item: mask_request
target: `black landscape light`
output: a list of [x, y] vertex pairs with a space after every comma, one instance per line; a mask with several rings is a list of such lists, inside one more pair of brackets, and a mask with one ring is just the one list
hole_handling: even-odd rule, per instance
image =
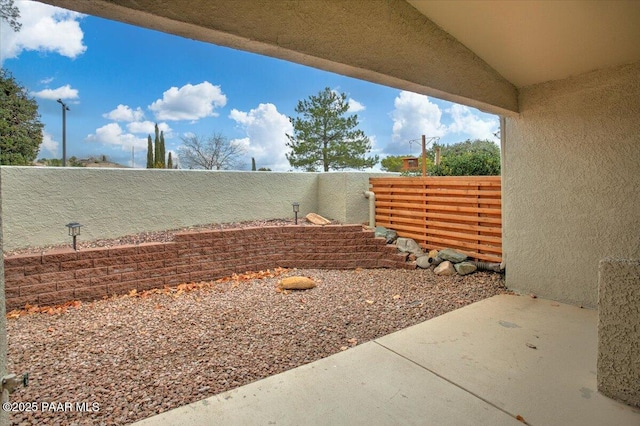
[[76, 250], [76, 237], [81, 234], [80, 233], [81, 224], [76, 222], [71, 222], [66, 225], [68, 228], [68, 235], [73, 237], [73, 249]]
[[297, 202], [293, 202], [292, 204], [295, 217], [295, 223], [297, 226], [298, 222], [298, 215], [300, 204]]

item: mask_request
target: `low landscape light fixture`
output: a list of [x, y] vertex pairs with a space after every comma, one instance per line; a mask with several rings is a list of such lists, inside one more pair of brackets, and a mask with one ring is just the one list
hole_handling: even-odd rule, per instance
[[75, 222], [71, 222], [66, 225], [68, 228], [68, 235], [73, 237], [73, 249], [76, 250], [76, 239], [79, 234], [80, 236], [80, 229], [82, 225], [79, 223]]
[[298, 215], [300, 204], [297, 202], [293, 202], [292, 204], [295, 217], [295, 223], [297, 226], [298, 222]]

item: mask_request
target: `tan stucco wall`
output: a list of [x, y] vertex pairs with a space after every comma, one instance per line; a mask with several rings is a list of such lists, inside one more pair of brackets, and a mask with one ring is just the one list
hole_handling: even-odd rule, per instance
[[309, 174], [230, 172], [65, 168], [2, 167], [2, 204], [3, 210], [4, 250], [28, 246], [38, 246], [70, 241], [64, 224], [77, 221], [83, 225], [81, 239], [109, 238], [144, 231], [168, 229], [198, 224], [287, 217], [292, 215], [291, 201], [300, 201], [303, 213], [317, 209], [315, 192], [316, 188], [316, 176]]
[[640, 260], [605, 259], [600, 262], [599, 269], [599, 295], [598, 352], [597, 374], [598, 390], [608, 396], [640, 408]]
[[503, 180], [504, 237], [503, 246], [507, 261], [507, 285], [513, 289], [575, 304], [596, 307], [598, 294], [598, 261], [607, 257], [640, 259], [640, 62], [632, 65], [594, 72], [560, 81], [551, 82], [522, 89], [520, 95], [520, 117], [506, 119]]
[[[381, 173], [335, 172], [324, 173], [319, 175], [318, 188], [318, 198], [319, 214], [329, 218], [334, 219], [342, 223], [368, 223], [369, 213], [369, 200], [364, 196], [364, 192], [369, 190], [369, 177], [389, 176], [389, 174]], [[341, 215], [337, 217], [333, 216], [337, 213]]]
[[[65, 224], [76, 221], [83, 225], [80, 239], [110, 238], [143, 231], [161, 230], [200, 224], [293, 217], [291, 202], [300, 202], [301, 217], [310, 212], [317, 212], [345, 223], [362, 223], [368, 219], [367, 201], [362, 194], [368, 187], [368, 177], [373, 174], [364, 173], [329, 174], [328, 179], [338, 178], [343, 183], [323, 187], [322, 196], [318, 196], [319, 181], [324, 175], [316, 173], [234, 172], [69, 168], [2, 167], [2, 222], [4, 233], [3, 249], [8, 251], [18, 247], [37, 246], [70, 242]], [[332, 202], [354, 196], [353, 200], [341, 203]]]

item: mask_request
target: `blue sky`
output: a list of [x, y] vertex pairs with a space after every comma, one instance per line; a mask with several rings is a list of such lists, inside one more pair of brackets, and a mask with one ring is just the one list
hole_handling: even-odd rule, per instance
[[373, 153], [381, 157], [419, 152], [418, 145], [408, 143], [422, 135], [437, 136], [446, 144], [477, 138], [499, 141], [493, 135], [499, 128], [499, 117], [464, 106], [311, 68], [301, 65], [76, 13], [32, 1], [15, 1], [21, 12], [22, 30], [15, 34], [5, 22], [0, 23], [0, 62], [37, 100], [44, 128], [44, 140], [38, 158], [62, 158], [62, 114], [57, 99], [61, 99], [71, 108], [67, 113], [67, 156], [84, 157], [106, 155], [113, 161], [131, 167], [131, 151], [134, 147], [136, 168], [146, 165], [146, 140], [156, 122], [165, 133], [166, 149], [176, 153], [185, 135], [193, 134], [205, 137], [218, 133], [241, 145], [246, 153], [245, 168], [249, 169], [254, 156], [258, 166], [280, 171], [291, 170], [285, 157], [287, 134], [293, 133], [288, 117], [294, 115], [297, 102], [327, 87], [347, 95], [351, 111], [358, 114], [361, 129], [372, 139]]

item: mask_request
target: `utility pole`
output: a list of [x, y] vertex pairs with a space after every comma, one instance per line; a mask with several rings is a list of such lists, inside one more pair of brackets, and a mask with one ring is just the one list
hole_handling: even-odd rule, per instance
[[66, 111], [70, 110], [66, 104], [60, 99], [56, 101], [61, 104], [62, 108], [63, 131], [62, 140], [62, 166], [66, 168]]

